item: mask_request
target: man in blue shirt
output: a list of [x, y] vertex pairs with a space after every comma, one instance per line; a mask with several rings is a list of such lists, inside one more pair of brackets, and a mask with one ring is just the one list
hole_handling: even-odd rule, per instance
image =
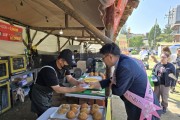
[[[116, 44], [112, 43], [110, 43], [105, 45], [100, 49], [100, 53], [104, 56], [102, 58], [106, 65], [109, 67], [115, 66], [114, 74], [113, 75], [112, 79], [109, 79], [103, 80], [99, 82], [94, 83], [90, 83], [92, 87], [97, 88], [105, 88], [109, 86], [110, 86], [112, 90], [112, 94], [117, 95], [124, 101], [127, 114], [128, 118], [126, 119], [131, 120], [138, 120], [141, 118], [141, 114], [142, 110], [139, 107], [132, 103], [132, 101], [128, 100], [126, 96], [127, 91], [129, 92], [127, 93], [132, 93], [143, 99], [144, 99], [146, 95], [146, 91], [148, 82], [146, 73], [145, 72], [138, 64], [135, 60], [129, 57], [122, 54], [119, 48]], [[160, 106], [159, 103], [159, 102], [156, 97], [152, 91], [152, 106], [149, 107], [152, 107], [154, 103], [155, 105]], [[152, 120], [159, 120], [159, 118], [150, 113], [152, 115]], [[157, 111], [159, 115], [161, 111], [158, 111], [157, 109]], [[145, 119], [140, 119], [143, 120]]]

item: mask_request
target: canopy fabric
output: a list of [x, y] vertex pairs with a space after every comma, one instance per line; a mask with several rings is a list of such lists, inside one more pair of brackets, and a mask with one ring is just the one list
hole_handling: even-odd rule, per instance
[[[47, 32], [51, 32], [49, 31], [54, 30], [51, 34], [58, 35], [59, 35], [59, 32], [62, 28], [63, 32], [63, 33], [62, 37], [66, 37], [66, 38], [70, 37], [72, 38], [76, 36], [79, 38], [88, 39], [88, 41], [90, 37], [92, 37], [80, 23], [70, 16], [65, 14], [64, 10], [63, 10], [59, 8], [49, 0], [0, 0], [0, 19], [7, 21], [12, 24], [16, 24], [23, 23], [20, 25], [28, 26], [33, 29], [42, 31]], [[70, 8], [77, 12], [87, 20], [94, 26], [96, 27], [104, 33], [105, 29], [105, 25], [104, 23], [105, 19], [102, 15], [102, 12], [104, 15], [105, 8], [106, 8], [113, 4], [116, 4], [116, 2], [120, 2], [123, 0], [63, 0], [64, 3]], [[126, 15], [126, 19], [122, 21], [127, 21], [127, 16], [129, 16], [132, 11], [133, 10], [129, 8], [134, 8], [133, 4], [128, 4], [130, 5], [126, 8], [131, 10], [131, 12], [127, 14]], [[118, 26], [120, 29], [125, 22], [121, 22]], [[133, 2], [139, 0], [125, 0], [129, 2], [127, 3]]]

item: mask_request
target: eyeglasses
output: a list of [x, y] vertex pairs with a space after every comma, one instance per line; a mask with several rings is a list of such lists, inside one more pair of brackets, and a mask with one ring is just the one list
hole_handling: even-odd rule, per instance
[[106, 56], [102, 57], [103, 62], [104, 60], [107, 56], [109, 56], [109, 53], [108, 55], [104, 55]]

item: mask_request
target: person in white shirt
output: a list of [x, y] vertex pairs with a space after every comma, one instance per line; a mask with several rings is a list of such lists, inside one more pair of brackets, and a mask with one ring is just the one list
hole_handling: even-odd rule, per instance
[[143, 60], [144, 60], [144, 58], [148, 56], [148, 51], [143, 47], [140, 52], [139, 55], [140, 55], [140, 59]]

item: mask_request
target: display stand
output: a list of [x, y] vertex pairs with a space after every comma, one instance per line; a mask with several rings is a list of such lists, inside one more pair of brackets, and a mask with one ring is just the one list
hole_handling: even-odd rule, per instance
[[[12, 107], [17, 103], [19, 102], [17, 101], [21, 101], [23, 102], [21, 98], [22, 97], [24, 97], [28, 95], [30, 89], [30, 85], [34, 82], [33, 81], [37, 75], [38, 69], [32, 69], [34, 70], [29, 70], [25, 72], [11, 76], [10, 77], [10, 81], [11, 95], [11, 99]], [[17, 92], [19, 91], [22, 93]]]

